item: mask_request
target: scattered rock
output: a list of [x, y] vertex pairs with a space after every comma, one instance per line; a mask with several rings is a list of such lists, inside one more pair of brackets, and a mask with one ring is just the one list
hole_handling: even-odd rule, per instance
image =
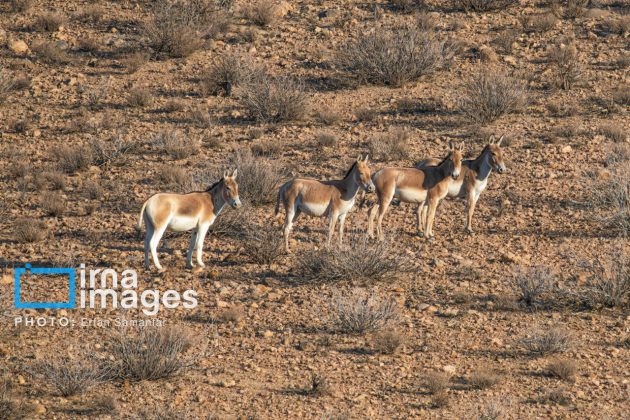
[[28, 52], [29, 51], [29, 47], [28, 46], [24, 41], [20, 40], [16, 40], [9, 42], [8, 46], [11, 51], [16, 54], [24, 54]]

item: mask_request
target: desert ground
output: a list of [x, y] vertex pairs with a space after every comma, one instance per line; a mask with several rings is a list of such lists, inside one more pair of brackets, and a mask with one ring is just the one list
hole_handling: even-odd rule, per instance
[[[0, 418], [293, 419], [433, 418], [490, 419], [568, 418], [625, 419], [630, 413], [629, 107], [630, 9], [625, 1], [403, 0], [188, 1], [8, 0], [0, 4], [0, 216], [1, 307], [0, 338]], [[446, 198], [438, 206], [432, 242], [416, 234], [414, 204], [391, 205], [384, 219], [384, 240], [366, 239], [367, 211], [377, 200], [375, 193], [360, 194], [347, 219], [343, 246], [325, 247], [328, 220], [302, 215], [293, 226], [290, 254], [284, 253], [282, 235], [283, 210], [274, 218], [277, 189], [290, 178], [341, 179], [361, 154], [373, 173], [386, 166], [412, 167], [422, 159], [447, 157], [449, 142], [463, 144], [466, 159], [476, 158], [492, 137], [500, 139], [506, 172], [492, 172], [475, 210], [472, 235], [465, 232], [466, 200]], [[14, 270], [25, 265], [137, 271], [137, 291], [196, 291], [196, 307], [161, 308], [157, 314], [123, 308], [23, 309], [14, 307]], [[144, 269], [143, 228], [137, 228], [142, 203], [155, 193], [201, 191], [237, 168], [241, 209], [224, 208], [204, 242], [204, 268], [185, 268], [190, 232], [166, 232], [158, 253], [165, 272]], [[32, 276], [23, 283], [22, 299], [62, 301], [67, 292], [64, 279]], [[27, 320], [43, 319], [46, 325], [29, 325]]]

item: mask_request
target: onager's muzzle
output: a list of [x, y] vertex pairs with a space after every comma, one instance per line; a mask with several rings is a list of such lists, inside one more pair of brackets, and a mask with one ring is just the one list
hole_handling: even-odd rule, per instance
[[370, 193], [374, 192], [375, 191], [375, 187], [373, 183], [373, 182], [370, 181], [370, 183], [364, 183], [363, 186], [364, 190]]
[[453, 171], [451, 175], [452, 179], [457, 179], [459, 177], [460, 173], [457, 171]]
[[232, 208], [236, 209], [241, 207], [242, 205], [241, 201], [240, 201], [239, 197], [237, 197], [230, 200], [230, 204]]

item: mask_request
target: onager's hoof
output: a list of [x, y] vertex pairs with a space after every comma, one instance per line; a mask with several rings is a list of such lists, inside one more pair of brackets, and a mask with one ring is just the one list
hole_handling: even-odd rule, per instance
[[429, 236], [431, 237], [427, 237], [427, 241], [431, 243], [433, 243], [435, 241], [435, 237], [433, 236]]
[[473, 235], [475, 234], [474, 230], [473, 230], [470, 228], [466, 228], [465, 231], [468, 235]]
[[424, 237], [425, 235], [423, 231], [418, 231], [417, 234], [418, 237]]
[[158, 274], [164, 274], [166, 271], [167, 270], [162, 267], [161, 267], [157, 269]]
[[203, 271], [204, 269], [204, 267], [193, 267], [193, 273], [199, 273]]

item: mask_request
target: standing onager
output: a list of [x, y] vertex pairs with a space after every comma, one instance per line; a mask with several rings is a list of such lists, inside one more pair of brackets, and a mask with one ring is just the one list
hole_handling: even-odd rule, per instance
[[232, 208], [239, 208], [241, 204], [238, 193], [238, 186], [236, 182], [237, 169], [231, 174], [225, 172], [222, 178], [203, 192], [193, 192], [185, 194], [159, 193], [152, 196], [144, 203], [141, 212], [138, 227], [142, 227], [143, 220], [146, 221], [147, 229], [144, 246], [146, 268], [150, 270], [148, 255], [150, 249], [154, 264], [159, 271], [163, 270], [159, 262], [157, 254], [157, 247], [162, 236], [167, 228], [176, 231], [186, 231], [193, 230], [187, 254], [187, 268], [193, 268], [192, 253], [196, 247], [196, 259], [199, 266], [204, 268], [205, 264], [202, 261], [202, 253], [203, 243], [208, 230], [227, 202]]
[[371, 174], [367, 165], [368, 159], [367, 154], [364, 159], [360, 155], [342, 180], [319, 181], [314, 179], [296, 178], [282, 185], [279, 190], [274, 214], [278, 216], [281, 200], [284, 206], [286, 215], [283, 230], [286, 252], [289, 253], [289, 236], [293, 223], [303, 211], [306, 215], [318, 217], [329, 216], [329, 228], [327, 240], [327, 247], [330, 244], [337, 220], [339, 218], [339, 244], [342, 243], [345, 219], [349, 210], [353, 207], [358, 190], [362, 188], [369, 192], [375, 191], [371, 178]]
[[420, 235], [422, 222], [429, 238], [433, 238], [432, 227], [437, 206], [440, 200], [446, 196], [450, 182], [459, 176], [461, 168], [463, 144], [456, 147], [451, 142], [448, 154], [440, 164], [424, 169], [386, 167], [376, 172], [372, 178], [376, 187], [377, 201], [368, 211], [368, 236], [373, 238], [374, 220], [378, 209], [377, 232], [379, 239], [383, 240], [382, 221], [391, 201], [395, 197], [402, 202], [422, 204], [426, 203], [429, 209], [427, 219], [421, 221], [419, 207], [417, 213], [417, 230]]
[[[472, 226], [472, 220], [477, 200], [486, 187], [489, 176], [493, 169], [502, 174], [506, 169], [502, 154], [501, 144], [503, 140], [504, 136], [495, 142], [495, 137], [491, 136], [489, 140], [489, 144], [485, 147], [477, 158], [473, 160], [464, 160], [462, 163], [462, 176], [450, 183], [447, 196], [466, 199], [467, 218], [466, 219], [465, 230], [469, 233], [473, 233]], [[437, 159], [427, 159], [417, 163], [416, 168], [423, 169], [434, 166], [438, 163]], [[427, 209], [426, 205], [421, 208], [421, 217], [423, 221], [426, 217]]]

